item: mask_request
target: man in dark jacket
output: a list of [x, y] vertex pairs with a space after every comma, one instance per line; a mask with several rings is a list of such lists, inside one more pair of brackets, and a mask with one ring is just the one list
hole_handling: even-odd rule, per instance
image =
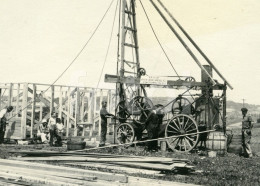
[[1, 145], [4, 141], [4, 139], [6, 128], [6, 124], [7, 126], [8, 122], [5, 115], [13, 110], [13, 108], [14, 107], [10, 106], [6, 108], [1, 110], [0, 113], [0, 143]]
[[252, 157], [252, 151], [250, 146], [250, 142], [252, 134], [251, 131], [253, 126], [252, 122], [252, 117], [247, 115], [248, 108], [247, 110], [247, 108], [243, 108], [241, 109], [243, 117], [242, 124], [242, 138], [243, 150], [243, 154], [244, 154], [249, 157]]
[[[163, 121], [164, 114], [163, 105], [157, 104], [159, 105], [155, 105], [153, 110], [152, 111], [148, 111], [150, 112], [148, 115], [147, 119], [145, 123], [145, 127], [147, 131], [148, 137], [148, 139], [155, 139], [159, 137], [159, 128]], [[157, 150], [157, 140], [153, 141], [151, 141], [147, 143], [148, 151]]]
[[107, 129], [107, 118], [112, 117], [114, 117], [114, 115], [109, 113], [108, 112], [106, 108], [107, 107], [107, 103], [106, 101], [102, 101], [102, 107], [100, 111], [101, 123], [101, 129], [100, 142], [99, 147], [105, 146], [106, 139]]

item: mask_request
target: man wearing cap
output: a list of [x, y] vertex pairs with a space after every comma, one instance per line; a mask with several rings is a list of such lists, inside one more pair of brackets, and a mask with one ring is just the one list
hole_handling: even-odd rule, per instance
[[248, 155], [248, 157], [252, 157], [252, 151], [250, 146], [251, 134], [252, 136], [251, 130], [253, 126], [252, 124], [253, 120], [252, 122], [252, 118], [251, 116], [247, 116], [247, 112], [248, 110], [247, 108], [243, 108], [241, 109], [243, 117], [242, 124], [242, 137], [243, 153], [246, 155]]
[[43, 119], [41, 124], [39, 125], [37, 133], [37, 137], [40, 137], [41, 138], [41, 142], [43, 143], [47, 143], [49, 141], [47, 140], [49, 132], [48, 123], [46, 119]]
[[8, 106], [7, 108], [1, 110], [0, 113], [0, 143], [1, 145], [4, 141], [4, 139], [6, 128], [6, 124], [7, 126], [8, 122], [6, 118], [6, 113], [8, 113], [12, 111], [13, 109], [13, 107], [12, 106]]
[[100, 142], [99, 147], [105, 146], [106, 139], [107, 127], [107, 118], [112, 117], [114, 117], [114, 115], [109, 113], [108, 112], [106, 108], [107, 107], [107, 103], [106, 101], [102, 101], [102, 107], [100, 111], [101, 123], [101, 131]]

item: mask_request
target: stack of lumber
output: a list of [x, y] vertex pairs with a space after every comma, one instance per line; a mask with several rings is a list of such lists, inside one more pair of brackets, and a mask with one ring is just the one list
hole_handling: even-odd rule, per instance
[[0, 159], [0, 182], [7, 182], [5, 183], [15, 182], [23, 184], [31, 184], [36, 185], [34, 184], [59, 185], [102, 185], [107, 184], [108, 181], [127, 183], [128, 179], [126, 175], [108, 173], [95, 171], [86, 170], [66, 167], [57, 166], [37, 163], [28, 162], [11, 160], [5, 159]]
[[62, 152], [44, 151], [46, 152], [34, 151], [35, 152], [27, 151], [18, 152], [27, 155], [24, 157], [15, 158], [16, 160], [29, 161], [40, 161], [63, 164], [63, 165], [70, 166], [95, 169], [102, 169], [113, 170], [114, 172], [133, 173], [138, 173], [158, 176], [162, 176], [164, 172], [176, 172], [174, 173], [183, 172], [190, 172], [194, 171], [194, 167], [187, 164], [189, 160], [185, 159], [168, 158], [158, 157], [132, 156], [111, 154], [93, 153]]
[[189, 185], [187, 184], [160, 180], [135, 177], [131, 176], [127, 176], [123, 174], [117, 174], [105, 172], [101, 172], [92, 170], [87, 170], [62, 166], [31, 162], [14, 160], [4, 159], [0, 159], [0, 185], [46, 185], [61, 186], [91, 185], [95, 186], [96, 185], [100, 186], [109, 185], [131, 186], [140, 185], [145, 185], [156, 186], [160, 185], [164, 186], [185, 185]]

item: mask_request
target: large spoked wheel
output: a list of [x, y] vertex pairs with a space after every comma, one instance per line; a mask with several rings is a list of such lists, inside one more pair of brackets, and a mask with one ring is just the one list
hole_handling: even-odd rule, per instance
[[140, 96], [137, 96], [135, 97], [129, 102], [128, 111], [130, 113], [133, 115], [144, 115], [144, 117], [147, 117], [147, 111], [151, 110], [153, 108], [153, 104], [151, 100], [149, 98]]
[[135, 136], [135, 132], [133, 126], [131, 124], [125, 123], [120, 124], [117, 128], [116, 132], [117, 136], [116, 138], [117, 138], [118, 143], [122, 144], [126, 143], [130, 143], [134, 141]]
[[193, 149], [196, 145], [198, 141], [199, 137], [199, 133], [198, 127], [196, 122], [193, 118], [189, 116], [184, 114], [180, 114], [180, 115], [175, 116], [170, 120], [168, 122], [165, 129], [165, 137], [171, 137], [173, 138], [166, 139], [168, 145], [173, 151], [184, 152], [188, 152]]
[[119, 120], [121, 123], [126, 121], [126, 118], [127, 120], [130, 116], [130, 113], [128, 112], [127, 107], [125, 101], [120, 101], [122, 102], [119, 102], [116, 108], [116, 116]]
[[147, 119], [150, 112], [153, 108], [153, 104], [151, 100], [149, 98], [140, 96], [137, 96], [131, 100], [129, 104], [129, 110], [132, 115], [138, 115], [139, 117], [139, 121], [142, 123], [144, 123]]
[[181, 114], [185, 114], [189, 115], [190, 114], [194, 114], [194, 112], [195, 110], [193, 106], [187, 98], [179, 96], [180, 97], [177, 97], [174, 101], [172, 105], [172, 114], [175, 115]]

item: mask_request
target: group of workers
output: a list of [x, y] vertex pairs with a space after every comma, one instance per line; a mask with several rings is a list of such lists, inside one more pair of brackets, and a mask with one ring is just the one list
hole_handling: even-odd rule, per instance
[[[42, 143], [48, 143], [52, 146], [62, 146], [62, 142], [61, 137], [64, 133], [64, 126], [60, 118], [57, 118], [57, 113], [53, 112], [48, 120], [44, 118], [39, 126], [37, 132], [37, 137], [40, 137]], [[243, 118], [242, 121], [242, 145], [243, 155], [248, 157], [252, 157], [252, 151], [250, 145], [251, 136], [252, 136], [253, 121], [251, 116], [247, 115], [248, 109], [246, 108], [241, 108]], [[149, 113], [144, 125], [148, 133], [148, 139], [153, 139], [158, 138], [158, 126], [162, 123], [162, 119], [164, 114], [160, 112], [161, 110], [159, 106], [155, 106], [155, 108]], [[100, 111], [101, 123], [101, 129], [100, 142], [99, 147], [105, 146], [107, 130], [107, 118], [111, 117], [115, 119], [115, 115], [108, 113], [107, 108], [107, 102], [102, 100], [102, 107]], [[8, 121], [5, 115], [13, 110], [13, 106], [9, 106], [0, 111], [0, 144], [4, 143], [4, 139], [6, 128], [7, 123], [8, 125]], [[147, 144], [149, 150], [155, 149], [157, 146], [156, 142], [151, 142]], [[56, 138], [55, 144], [54, 142], [54, 138]]]
[[[40, 137], [42, 143], [49, 143], [51, 147], [52, 146], [62, 146], [62, 137], [64, 133], [64, 126], [60, 118], [57, 118], [57, 114], [54, 112], [53, 112], [48, 120], [47, 119], [43, 119], [41, 124], [39, 126], [37, 132], [37, 137]], [[54, 143], [54, 139], [56, 139], [55, 141]]]
[[[159, 127], [162, 123], [162, 121], [164, 114], [161, 109], [162, 105], [157, 105], [151, 110], [153, 111], [146, 110], [146, 116], [143, 123], [141, 125], [144, 126], [139, 128], [141, 132], [140, 133], [145, 129], [147, 130], [148, 138], [149, 139], [154, 139], [158, 138], [159, 132], [158, 133]], [[107, 103], [106, 101], [102, 101], [102, 107], [100, 111], [101, 123], [101, 133], [99, 147], [101, 147], [105, 146], [107, 130], [107, 118], [117, 118], [112, 114], [108, 113], [107, 108], [106, 110], [107, 105]], [[155, 140], [147, 143], [146, 144], [149, 151], [152, 151], [157, 149], [157, 141]], [[140, 118], [140, 121], [142, 121], [142, 118]]]

